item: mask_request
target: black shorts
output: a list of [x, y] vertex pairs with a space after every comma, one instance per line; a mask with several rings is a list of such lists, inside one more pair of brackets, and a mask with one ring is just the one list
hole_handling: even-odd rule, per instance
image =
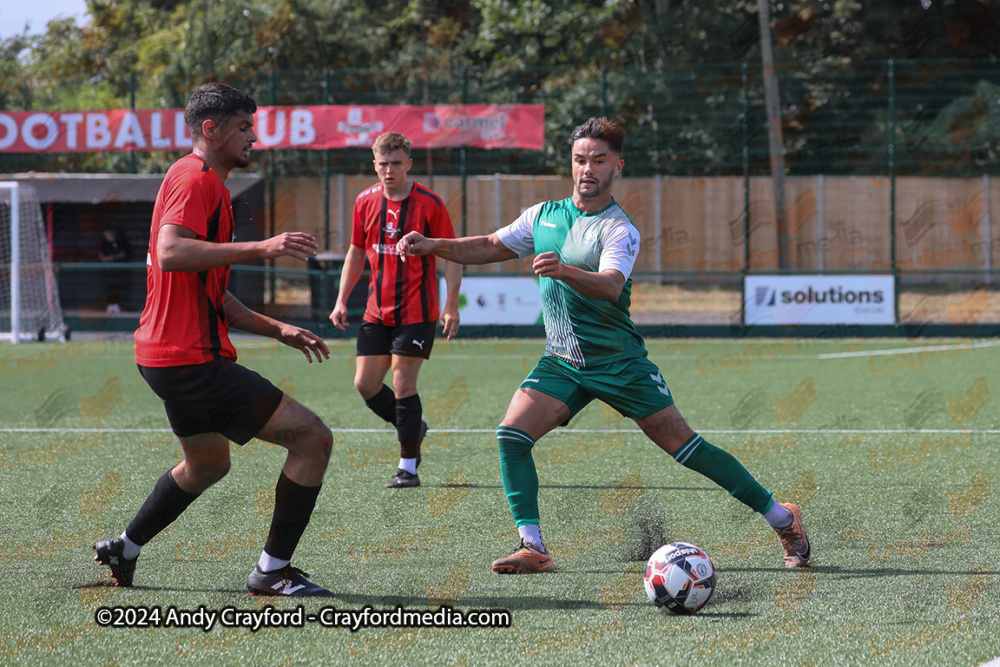
[[241, 445], [253, 438], [269, 421], [283, 398], [283, 392], [257, 373], [242, 366], [227, 358], [218, 358], [205, 364], [165, 367], [139, 367], [139, 372], [163, 403], [173, 432], [180, 437], [216, 432]]
[[374, 356], [395, 355], [428, 359], [432, 349], [436, 332], [436, 322], [428, 322], [396, 326], [386, 326], [365, 321], [361, 325], [357, 340], [357, 356]]

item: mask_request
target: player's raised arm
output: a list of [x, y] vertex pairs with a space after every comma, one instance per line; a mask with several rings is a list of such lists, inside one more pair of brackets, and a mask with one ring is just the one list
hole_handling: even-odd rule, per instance
[[272, 259], [282, 256], [289, 256], [302, 261], [317, 254], [318, 244], [313, 236], [302, 232], [287, 232], [262, 241], [225, 243], [213, 243], [198, 239], [194, 231], [181, 225], [163, 224], [157, 238], [157, 260], [163, 271], [202, 271], [262, 259]]
[[486, 264], [517, 258], [517, 254], [502, 243], [495, 233], [488, 236], [479, 236], [450, 239], [438, 238], [427, 238], [417, 232], [409, 232], [397, 244], [397, 250], [402, 258], [431, 254], [459, 264]]

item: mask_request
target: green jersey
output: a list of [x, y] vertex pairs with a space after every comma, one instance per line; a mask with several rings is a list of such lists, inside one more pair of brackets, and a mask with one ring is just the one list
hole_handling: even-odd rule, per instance
[[511, 224], [497, 231], [498, 239], [520, 257], [554, 251], [562, 263], [591, 272], [599, 272], [609, 269], [618, 270], [626, 279], [622, 292], [614, 303], [585, 297], [561, 281], [545, 277], [539, 279], [546, 338], [546, 355], [559, 359], [578, 369], [602, 365], [616, 360], [647, 356], [643, 342], [629, 316], [632, 271], [639, 248], [639, 234], [628, 215], [616, 201], [596, 213], [583, 213], [568, 199], [541, 203], [527, 209]]

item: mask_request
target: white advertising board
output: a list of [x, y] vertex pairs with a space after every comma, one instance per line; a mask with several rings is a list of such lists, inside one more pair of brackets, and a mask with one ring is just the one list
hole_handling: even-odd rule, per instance
[[892, 276], [856, 275], [747, 275], [744, 282], [745, 325], [832, 324], [894, 324], [895, 281]]
[[[526, 277], [467, 277], [462, 280], [460, 292], [461, 297], [460, 320], [461, 325], [496, 324], [532, 325], [541, 323], [541, 298], [537, 280]], [[442, 306], [447, 293], [445, 280], [441, 278], [439, 289], [439, 300]]]

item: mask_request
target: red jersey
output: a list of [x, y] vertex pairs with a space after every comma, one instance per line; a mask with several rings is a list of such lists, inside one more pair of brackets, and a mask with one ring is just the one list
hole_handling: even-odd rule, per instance
[[454, 230], [447, 210], [437, 194], [415, 182], [410, 194], [402, 201], [393, 201], [383, 196], [383, 186], [379, 184], [359, 194], [354, 205], [351, 245], [364, 249], [371, 271], [368, 301], [363, 319], [371, 323], [395, 326], [437, 321], [439, 316], [438, 289], [435, 257], [431, 255], [410, 258], [403, 263], [396, 250], [396, 244], [406, 232], [416, 231], [427, 237], [440, 238], [455, 238]]
[[219, 356], [236, 359], [236, 353], [228, 336], [228, 328], [223, 312], [223, 301], [230, 273], [229, 266], [197, 272], [181, 271], [166, 272], [161, 269], [157, 255], [157, 239], [163, 224], [180, 225], [194, 232], [198, 239], [218, 243], [229, 243], [235, 239], [235, 224], [229, 191], [215, 173], [197, 155], [191, 154], [174, 163], [169, 169], [159, 190], [154, 206], [147, 259], [147, 300], [134, 336], [136, 361], [140, 366], [165, 367], [206, 363]]

